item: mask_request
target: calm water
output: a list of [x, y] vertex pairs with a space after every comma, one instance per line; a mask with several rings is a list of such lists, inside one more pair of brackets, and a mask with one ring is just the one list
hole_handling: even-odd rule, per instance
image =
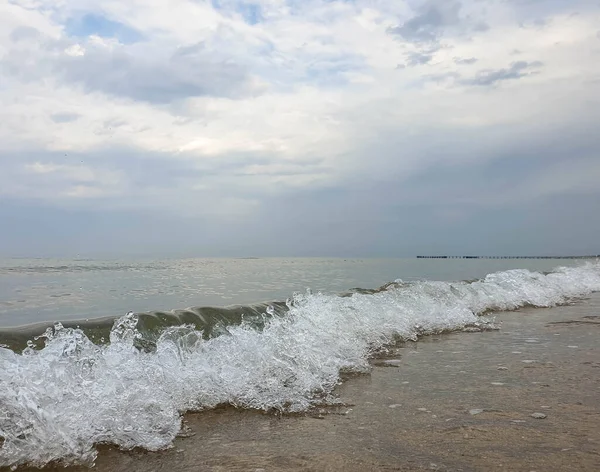
[[538, 271], [549, 271], [558, 266], [580, 265], [581, 261], [557, 260], [505, 260], [365, 259], [315, 259], [295, 258], [283, 259], [267, 258], [263, 259], [204, 259], [116, 261], [43, 259], [18, 259], [0, 260], [0, 327], [10, 327], [44, 321], [68, 320], [108, 316], [119, 316], [130, 310], [136, 312], [178, 309], [194, 306], [220, 306], [278, 300], [283, 300], [298, 291], [304, 292], [308, 288], [326, 293], [337, 293], [353, 288], [375, 288], [399, 278], [405, 281], [426, 280], [452, 281], [480, 278], [490, 273], [509, 269], [522, 268]]

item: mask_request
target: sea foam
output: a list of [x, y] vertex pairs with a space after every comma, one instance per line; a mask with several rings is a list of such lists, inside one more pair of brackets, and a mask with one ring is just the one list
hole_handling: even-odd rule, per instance
[[496, 273], [476, 282], [434, 282], [396, 283], [384, 290], [370, 294], [357, 293], [347, 297], [319, 294], [296, 295], [289, 303], [289, 310], [284, 316], [270, 316], [259, 330], [249, 323], [224, 327], [223, 334], [207, 340], [190, 326], [170, 327], [163, 331], [150, 350], [139, 349], [142, 334], [137, 329], [137, 315], [130, 313], [116, 321], [110, 335], [110, 343], [102, 345], [93, 344], [81, 330], [57, 326], [44, 334], [45, 347], [39, 351], [29, 347], [19, 354], [0, 346], [0, 466], [43, 465], [56, 460], [66, 464], [94, 464], [97, 443], [111, 443], [125, 449], [137, 447], [154, 450], [170, 447], [181, 427], [181, 414], [186, 411], [208, 409], [221, 404], [229, 404], [239, 408], [301, 412], [317, 404], [334, 403], [333, 389], [339, 382], [341, 372], [369, 372], [368, 358], [379, 349], [400, 339], [415, 340], [422, 335], [480, 324], [479, 314], [491, 311], [511, 310], [524, 306], [551, 307], [600, 289], [600, 264], [589, 263], [575, 268], [560, 268], [548, 274], [517, 270]]

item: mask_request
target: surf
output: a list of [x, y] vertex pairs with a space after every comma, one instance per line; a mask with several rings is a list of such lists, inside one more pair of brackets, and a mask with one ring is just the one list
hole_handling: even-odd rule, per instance
[[152, 451], [170, 447], [181, 428], [181, 415], [187, 411], [199, 411], [227, 404], [237, 408], [294, 413], [337, 402], [334, 392], [344, 373], [368, 373], [370, 358], [388, 345], [436, 333], [490, 326], [483, 314], [517, 309], [524, 306], [548, 307], [568, 303], [600, 289], [600, 264], [588, 263], [579, 267], [559, 268], [548, 274], [518, 269], [491, 274], [482, 279], [468, 282], [394, 282], [378, 290], [348, 292], [344, 296], [315, 293], [296, 294], [284, 304], [261, 306], [254, 312], [231, 319], [222, 316], [212, 325], [210, 335], [186, 318], [150, 329], [141, 316], [132, 312], [114, 321], [107, 339], [91, 339], [84, 329], [57, 324], [47, 330], [36, 340], [32, 339], [22, 353], [0, 347], [0, 466], [43, 466], [49, 463], [93, 465], [99, 444], [113, 444], [124, 449], [141, 447]]

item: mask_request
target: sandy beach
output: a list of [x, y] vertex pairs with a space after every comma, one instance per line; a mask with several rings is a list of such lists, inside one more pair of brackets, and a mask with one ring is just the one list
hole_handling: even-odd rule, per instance
[[[600, 296], [596, 294], [591, 298], [572, 305], [549, 309], [525, 309], [500, 315], [501, 330], [478, 333], [455, 333], [428, 337], [393, 349], [386, 357], [373, 360], [372, 373], [346, 379], [336, 391], [344, 405], [299, 416], [281, 416], [226, 408], [186, 415], [184, 432], [171, 449], [159, 452], [121, 451], [109, 446], [102, 447], [94, 470], [103, 471], [294, 471], [434, 470], [447, 471], [600, 471]], [[72, 472], [90, 470], [84, 467], [59, 468]]]

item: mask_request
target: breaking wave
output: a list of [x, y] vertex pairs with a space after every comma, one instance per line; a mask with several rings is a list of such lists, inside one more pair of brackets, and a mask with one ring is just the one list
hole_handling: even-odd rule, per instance
[[0, 346], [0, 466], [43, 465], [56, 461], [66, 464], [94, 464], [97, 443], [110, 443], [126, 449], [137, 447], [153, 450], [169, 447], [181, 429], [181, 414], [186, 411], [208, 409], [225, 403], [239, 408], [301, 412], [319, 404], [336, 403], [332, 393], [343, 372], [369, 372], [368, 359], [381, 348], [400, 340], [416, 340], [419, 336], [484, 324], [479, 315], [492, 311], [512, 310], [526, 305], [546, 307], [562, 304], [600, 289], [600, 265], [590, 263], [576, 268], [560, 268], [548, 275], [520, 269], [496, 273], [474, 282], [437, 282], [393, 283], [378, 290], [358, 291], [341, 296], [308, 293], [289, 299], [284, 311], [280, 306], [265, 306], [261, 315], [221, 324], [217, 334], [208, 337], [194, 325], [167, 326], [150, 336], [139, 325], [140, 317], [132, 312], [115, 321], [106, 344], [93, 343], [83, 330], [56, 325], [43, 333], [44, 348], [34, 349], [33, 341], [21, 354]]

